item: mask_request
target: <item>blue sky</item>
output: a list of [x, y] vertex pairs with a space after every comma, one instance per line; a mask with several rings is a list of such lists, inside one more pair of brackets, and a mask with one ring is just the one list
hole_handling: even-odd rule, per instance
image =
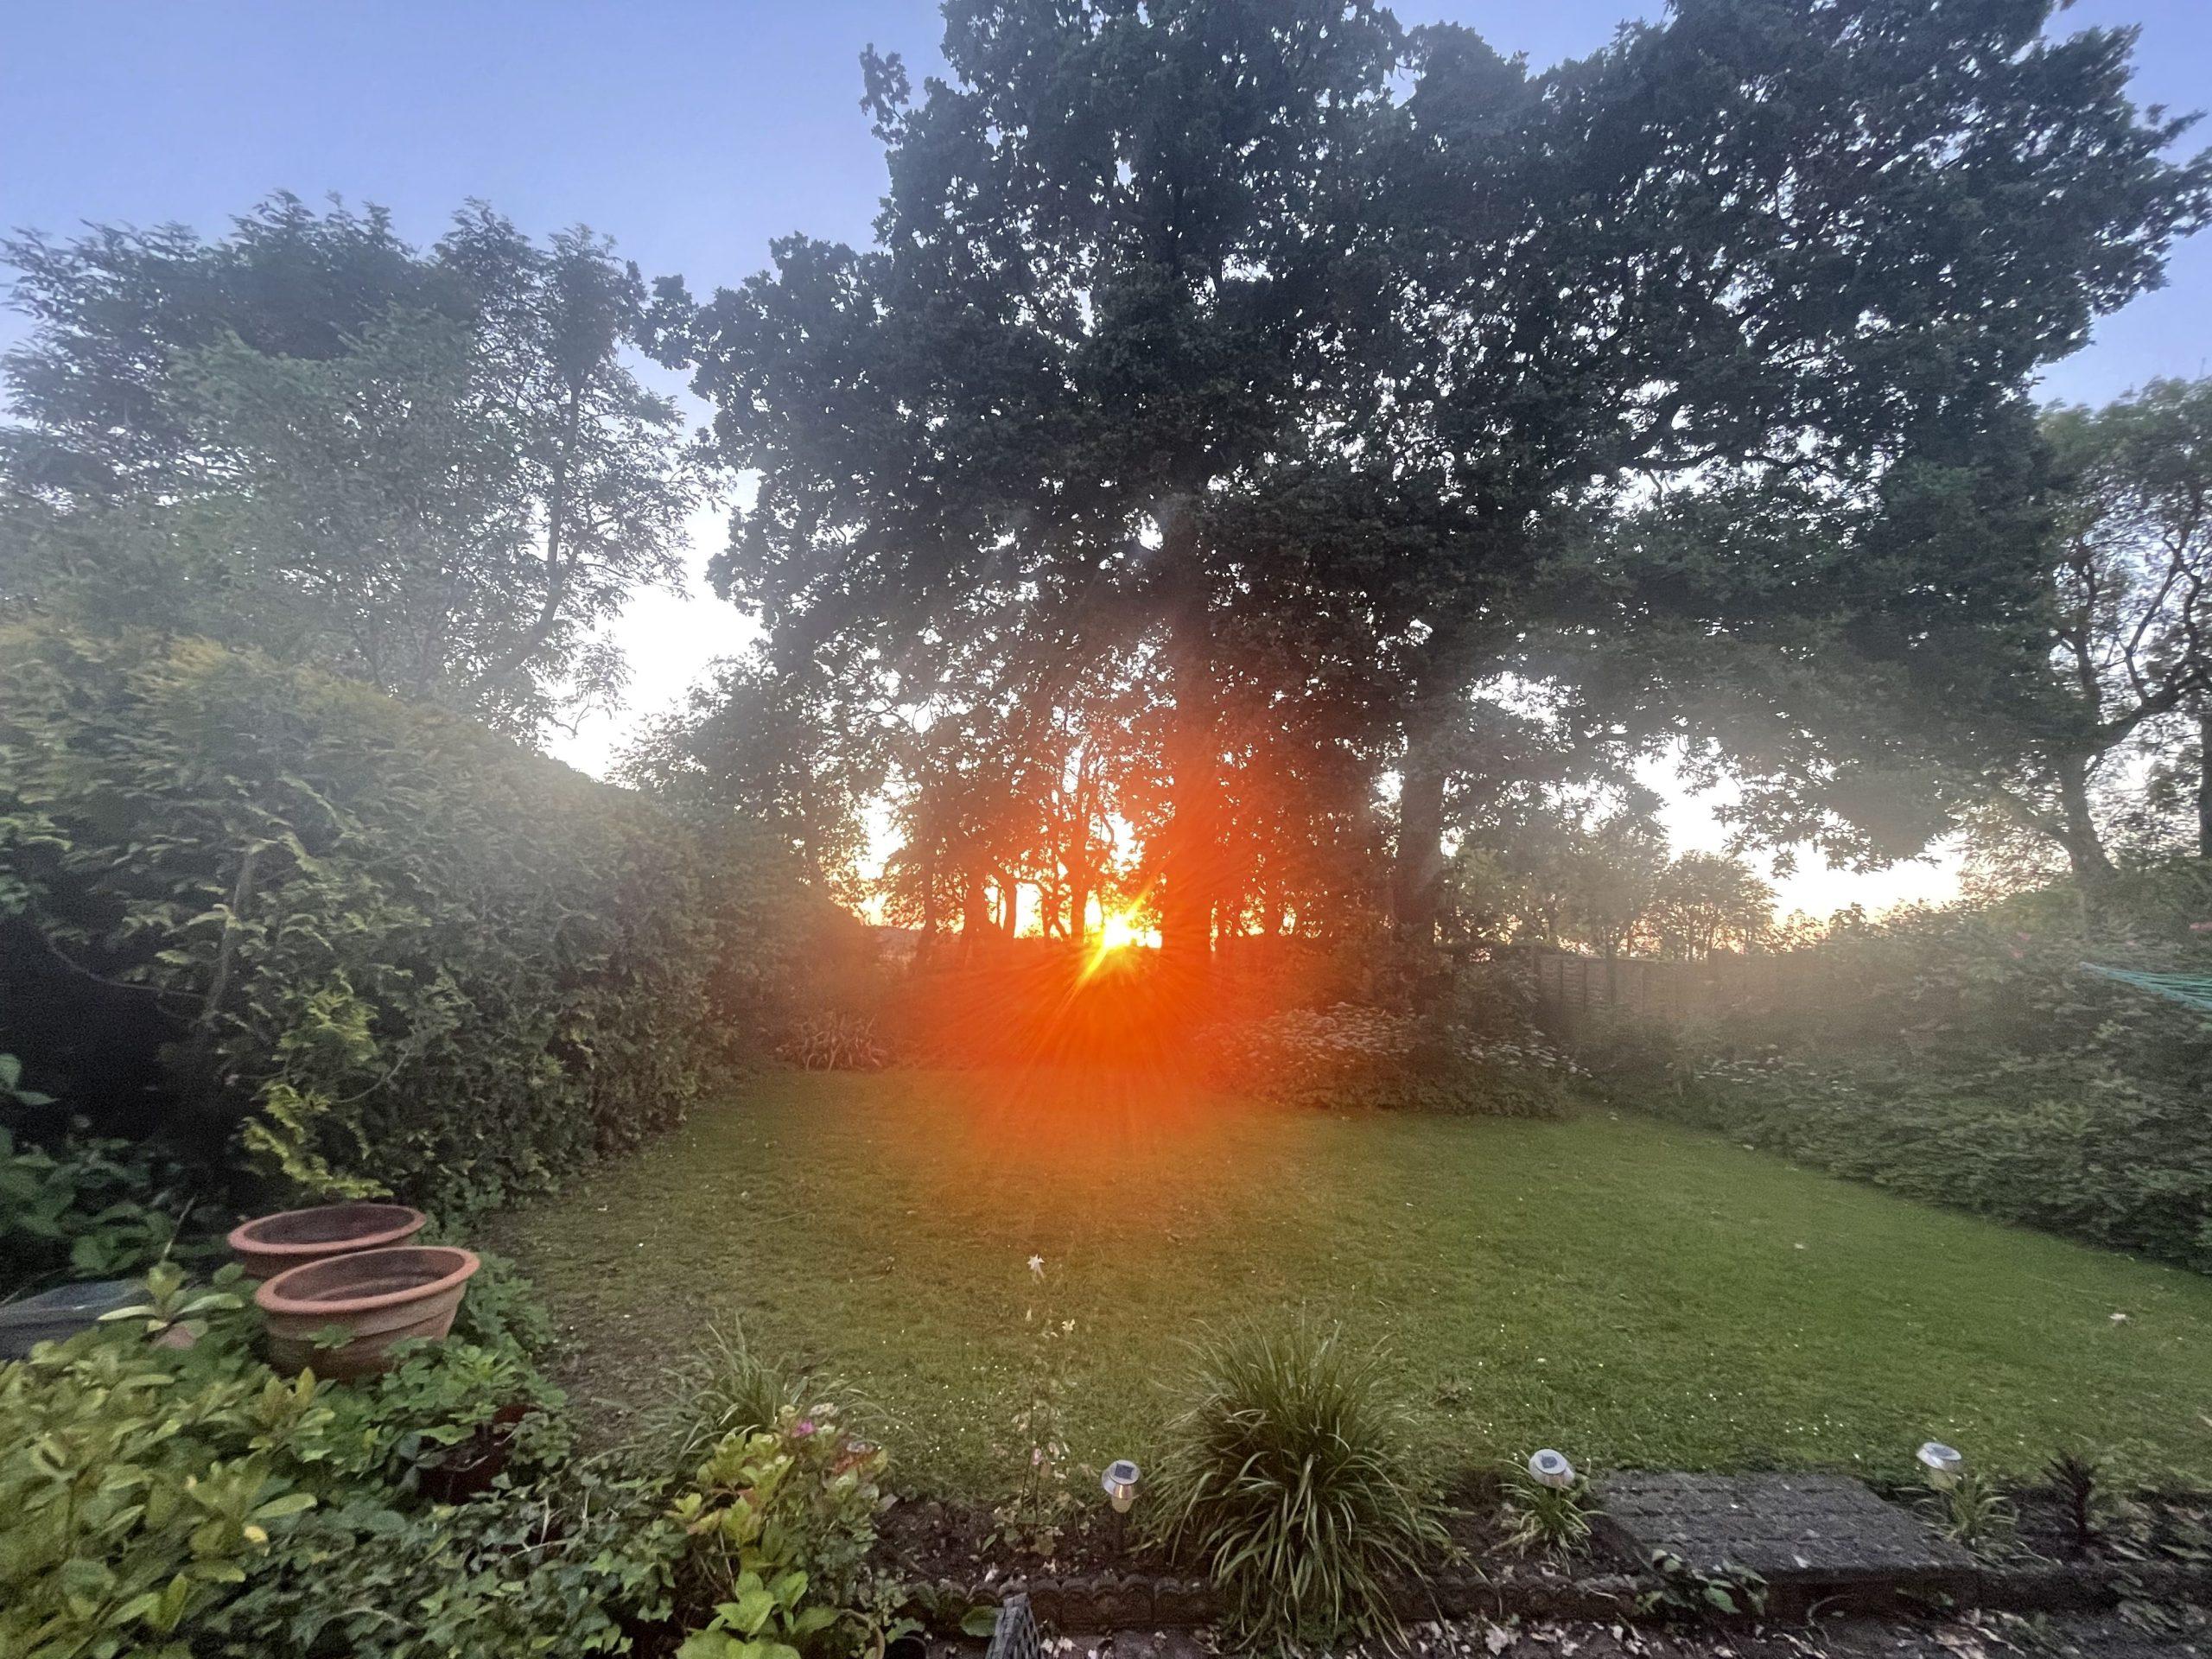
[[[65, 233], [84, 221], [183, 222], [210, 229], [275, 188], [387, 205], [409, 236], [429, 241], [463, 200], [480, 196], [534, 232], [582, 221], [608, 233], [650, 274], [683, 272], [697, 293], [741, 278], [763, 263], [770, 238], [790, 231], [863, 241], [883, 182], [880, 153], [859, 108], [858, 54], [866, 44], [902, 51], [918, 71], [936, 66], [937, 15], [928, 0], [636, 0], [632, 3], [296, 0], [289, 4], [161, 0], [0, 0], [0, 225]], [[2105, 322], [2089, 349], [2052, 371], [2046, 389], [2069, 400], [2107, 398], [2151, 376], [2212, 371], [2212, 235], [2179, 251], [2169, 286]], [[666, 704], [707, 657], [741, 639], [737, 617], [708, 598], [641, 601], [622, 627], [639, 675], [625, 715], [591, 722], [560, 751], [595, 768], [637, 711]], [[2060, 27], [2139, 23], [2139, 96], [2183, 110], [2212, 104], [2212, 0], [2079, 0]], [[1659, 10], [1633, 0], [1403, 0], [1395, 9], [1408, 23], [1449, 17], [1541, 66], [1597, 47], [1623, 18]], [[1787, 884], [1786, 899], [1814, 907], [1944, 888], [1950, 878], [1937, 869], [1854, 881], [1808, 873]], [[1694, 803], [1672, 815], [1684, 837], [1708, 838]]]

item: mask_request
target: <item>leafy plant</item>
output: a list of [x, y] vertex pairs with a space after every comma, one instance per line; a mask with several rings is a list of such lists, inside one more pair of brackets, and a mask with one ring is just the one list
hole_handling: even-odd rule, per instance
[[238, 1310], [243, 1306], [244, 1271], [232, 1262], [219, 1271], [213, 1284], [204, 1289], [192, 1286], [176, 1263], [165, 1262], [157, 1264], [147, 1274], [144, 1301], [118, 1308], [100, 1316], [104, 1324], [139, 1323], [148, 1338], [175, 1338], [189, 1345], [207, 1332], [208, 1316]]
[[[396, 1489], [412, 1490], [425, 1466], [440, 1463], [443, 1454], [498, 1437], [506, 1440], [534, 1417], [541, 1426], [563, 1398], [512, 1355], [448, 1339], [441, 1343], [404, 1344], [392, 1370], [332, 1394], [327, 1421], [298, 1448], [297, 1456], [327, 1474], [351, 1480], [369, 1478]], [[552, 1453], [541, 1436], [536, 1444], [542, 1456]]]
[[1662, 1548], [1653, 1551], [1647, 1566], [1654, 1581], [1638, 1594], [1634, 1606], [1641, 1616], [1662, 1618], [1671, 1622], [1690, 1622], [1715, 1616], [1737, 1617], [1762, 1613], [1766, 1602], [1765, 1580], [1749, 1569], [1726, 1563], [1713, 1574], [1699, 1570], [1676, 1552]]
[[1227, 1599], [1230, 1626], [1248, 1643], [1274, 1649], [1335, 1641], [1351, 1632], [1388, 1637], [1396, 1630], [1387, 1588], [1393, 1576], [1418, 1574], [1448, 1548], [1441, 1497], [1415, 1463], [1406, 1408], [1393, 1395], [1381, 1354], [1348, 1351], [1337, 1330], [1305, 1322], [1207, 1335], [1194, 1344], [1187, 1404], [1166, 1427], [1155, 1513], [1161, 1541], [1177, 1556], [1201, 1565]]
[[2013, 1504], [1978, 1469], [1968, 1467], [1936, 1491], [1944, 1535], [1970, 1550], [1983, 1548], [2012, 1528], [2017, 1516]]
[[1525, 1554], [1543, 1552], [1563, 1557], [1581, 1548], [1592, 1533], [1590, 1488], [1586, 1479], [1578, 1475], [1571, 1485], [1558, 1488], [1535, 1480], [1523, 1466], [1510, 1464], [1503, 1474], [1507, 1545]]
[[[295, 1386], [209, 1355], [155, 1348], [121, 1324], [41, 1349], [26, 1362], [0, 1367], [0, 1653], [109, 1656], [147, 1654], [181, 1659], [189, 1621], [244, 1581], [278, 1538], [316, 1499], [279, 1470], [283, 1451], [320, 1411], [313, 1381]], [[184, 1287], [164, 1278], [155, 1296], [179, 1322], [210, 1308], [179, 1299]]]
[[872, 1018], [843, 1010], [808, 1014], [794, 1022], [779, 1049], [784, 1059], [808, 1071], [880, 1070], [888, 1058]]
[[658, 1484], [615, 1477], [593, 1465], [575, 1465], [545, 1483], [505, 1487], [461, 1505], [422, 1504], [373, 1486], [354, 1487], [308, 1513], [275, 1547], [239, 1593], [196, 1622], [227, 1653], [343, 1653], [353, 1659], [473, 1659], [492, 1654], [591, 1654], [627, 1651], [637, 1624], [665, 1622], [672, 1611], [672, 1582], [686, 1540], [664, 1515], [665, 1495]]
[[2078, 1553], [2088, 1550], [2096, 1541], [2103, 1497], [2101, 1465], [2094, 1458], [2075, 1450], [2060, 1450], [2044, 1464], [2044, 1476], [2059, 1505], [2069, 1547]]
[[693, 1489], [680, 1495], [670, 1514], [692, 1541], [687, 1571], [700, 1599], [713, 1605], [713, 1617], [683, 1645], [683, 1659], [784, 1659], [850, 1618], [859, 1619], [865, 1558], [874, 1540], [885, 1453], [840, 1429], [834, 1407], [822, 1403], [803, 1416], [785, 1407], [772, 1431], [727, 1436], [699, 1470]]
[[22, 1088], [22, 1064], [13, 1053], [0, 1052], [0, 1098], [21, 1106], [35, 1108], [53, 1104], [52, 1097], [40, 1092]]
[[[386, 1376], [342, 1386], [276, 1375], [254, 1355], [261, 1328], [232, 1266], [199, 1286], [167, 1262], [149, 1273], [145, 1300], [66, 1344], [44, 1345], [27, 1363], [0, 1366], [0, 1654], [182, 1658], [186, 1654], [346, 1652], [355, 1659], [472, 1659], [481, 1653], [608, 1652], [627, 1646], [629, 1622], [667, 1618], [685, 1535], [665, 1517], [665, 1490], [575, 1462], [556, 1415], [559, 1401], [516, 1345], [418, 1344]], [[517, 1399], [529, 1403], [505, 1478], [467, 1504], [431, 1503], [417, 1469], [495, 1425]], [[519, 1284], [511, 1312], [527, 1323]]]
[[480, 1266], [456, 1313], [451, 1334], [455, 1339], [512, 1355], [518, 1360], [530, 1361], [543, 1357], [553, 1346], [554, 1331], [547, 1308], [514, 1263], [505, 1256], [477, 1246]]
[[161, 1258], [176, 1241], [180, 1205], [160, 1187], [150, 1157], [124, 1141], [72, 1137], [54, 1151], [19, 1142], [5, 1126], [0, 1126], [0, 1284], [26, 1283], [65, 1269], [86, 1278], [118, 1277]]

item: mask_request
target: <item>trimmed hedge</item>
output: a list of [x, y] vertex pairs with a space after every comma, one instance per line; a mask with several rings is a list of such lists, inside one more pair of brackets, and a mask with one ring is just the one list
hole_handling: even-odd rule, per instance
[[566, 1170], [677, 1122], [699, 1092], [723, 1029], [760, 1028], [757, 1004], [780, 979], [790, 889], [778, 863], [735, 842], [714, 849], [644, 798], [604, 785], [454, 715], [391, 700], [361, 685], [200, 639], [137, 635], [106, 640], [52, 626], [0, 628], [0, 1044], [99, 1126], [168, 1142], [211, 1167], [244, 1166], [302, 1195], [392, 1192], [454, 1215], [551, 1184]]

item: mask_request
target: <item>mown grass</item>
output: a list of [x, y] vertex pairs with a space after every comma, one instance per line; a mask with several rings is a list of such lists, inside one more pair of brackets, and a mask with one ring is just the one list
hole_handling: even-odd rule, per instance
[[2137, 1477], [2212, 1478], [2212, 1280], [1910, 1202], [1805, 1172], [1709, 1136], [1597, 1109], [1562, 1122], [1293, 1113], [1185, 1091], [1160, 1078], [894, 1073], [767, 1076], [637, 1157], [588, 1173], [562, 1198], [502, 1221], [495, 1238], [534, 1274], [574, 1344], [568, 1381], [606, 1431], [656, 1398], [661, 1369], [702, 1343], [709, 1325], [741, 1317], [753, 1340], [838, 1374], [876, 1406], [902, 1486], [991, 1497], [1012, 1478], [993, 1448], [1008, 1440], [1033, 1254], [1047, 1259], [1059, 1312], [1077, 1320], [1070, 1427], [1079, 1458], [1144, 1457], [1185, 1359], [1181, 1343], [1201, 1325], [1308, 1310], [1389, 1350], [1443, 1472], [1551, 1443], [1592, 1466], [1821, 1465], [1901, 1478], [1920, 1440], [1945, 1438], [1993, 1469], [2027, 1473], [2061, 1446], [2098, 1448]]

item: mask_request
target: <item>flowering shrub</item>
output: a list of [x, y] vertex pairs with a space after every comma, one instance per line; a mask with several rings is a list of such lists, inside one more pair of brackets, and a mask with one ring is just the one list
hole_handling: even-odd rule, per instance
[[1032, 1255], [1027, 1263], [1033, 1294], [1024, 1308], [1022, 1334], [1026, 1347], [1020, 1400], [1010, 1422], [1011, 1440], [998, 1449], [1012, 1467], [1006, 1496], [994, 1511], [1000, 1537], [1010, 1545], [1049, 1556], [1076, 1502], [1069, 1488], [1070, 1455], [1066, 1438], [1064, 1402], [1069, 1389], [1070, 1357], [1077, 1322], [1058, 1315], [1052, 1295], [1052, 1281], [1042, 1255]]

